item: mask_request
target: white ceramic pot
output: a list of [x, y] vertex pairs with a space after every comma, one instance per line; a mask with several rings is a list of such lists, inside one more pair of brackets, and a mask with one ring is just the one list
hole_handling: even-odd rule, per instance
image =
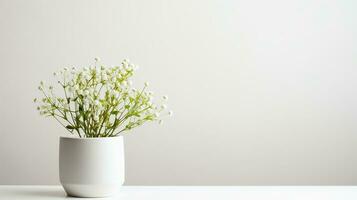
[[60, 137], [59, 153], [59, 171], [60, 181], [68, 196], [85, 197], [105, 197], [114, 195], [120, 188], [123, 184], [125, 179], [124, 174], [125, 167], [124, 158], [124, 153], [123, 136], [118, 137], [98, 138], [76, 138]]

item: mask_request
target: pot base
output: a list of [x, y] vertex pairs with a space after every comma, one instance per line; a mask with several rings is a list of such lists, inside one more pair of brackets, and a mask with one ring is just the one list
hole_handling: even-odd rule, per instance
[[112, 196], [118, 193], [119, 190], [121, 185], [120, 184], [104, 185], [92, 185], [72, 184], [62, 184], [63, 187], [65, 191], [68, 196], [77, 197], [92, 198], [107, 197]]

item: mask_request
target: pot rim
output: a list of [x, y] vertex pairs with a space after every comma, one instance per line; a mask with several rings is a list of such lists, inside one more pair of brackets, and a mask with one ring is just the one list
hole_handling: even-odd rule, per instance
[[58, 137], [61, 139], [70, 140], [74, 139], [72, 140], [107, 140], [118, 139], [124, 137], [121, 135], [117, 136], [111, 137], [96, 137], [90, 138], [82, 137], [84, 138], [74, 137], [62, 136]]

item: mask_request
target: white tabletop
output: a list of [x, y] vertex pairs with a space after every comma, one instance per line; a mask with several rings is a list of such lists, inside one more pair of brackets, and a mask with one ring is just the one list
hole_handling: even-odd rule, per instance
[[[236, 186], [232, 187], [220, 186], [210, 186], [206, 187], [202, 186], [196, 187], [198, 186], [191, 187], [171, 186], [167, 187], [163, 186], [148, 187], [144, 186], [140, 187], [134, 186], [124, 186], [116, 197], [102, 199], [133, 200], [207, 200], [271, 200], [353, 200], [357, 200], [357, 186]], [[80, 199], [78, 198], [66, 197], [66, 196], [61, 186], [0, 186], [0, 200], [34, 200], [40, 199], [52, 200], [63, 199]], [[94, 198], [98, 200], [103, 198]], [[81, 200], [86, 198], [80, 198]]]

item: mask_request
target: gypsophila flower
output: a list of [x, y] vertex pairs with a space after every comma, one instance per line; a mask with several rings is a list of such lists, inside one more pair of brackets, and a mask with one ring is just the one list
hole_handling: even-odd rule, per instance
[[156, 112], [155, 114], [154, 112], [154, 117], [157, 118], [161, 115], [160, 114]]
[[173, 114], [173, 111], [169, 111], [168, 114], [170, 116], [174, 115]]
[[167, 97], [166, 95], [162, 97], [164, 100], [168, 100], [168, 95]]
[[[72, 134], [76, 134], [80, 137], [112, 137], [123, 133], [141, 125], [149, 121], [158, 121], [162, 125], [161, 113], [164, 113], [167, 107], [165, 104], [159, 105], [153, 102], [153, 92], [144, 90], [150, 85], [147, 81], [142, 89], [137, 89], [132, 87], [132, 77], [137, 66], [133, 64], [128, 60], [124, 60], [121, 65], [112, 67], [98, 66], [85, 67], [79, 70], [72, 66], [70, 70], [66, 67], [59, 71], [61, 73], [53, 73], [57, 80], [59, 88], [63, 90], [63, 96], [56, 96], [56, 89], [52, 86], [47, 86], [42, 80], [38, 88], [43, 95], [43, 98], [35, 98], [33, 101], [38, 104], [37, 109], [41, 115], [54, 117], [58, 121]], [[100, 58], [95, 58], [96, 63], [100, 61]], [[164, 101], [168, 99], [167, 96], [163, 96]], [[168, 111], [168, 115], [172, 115], [172, 111]]]

